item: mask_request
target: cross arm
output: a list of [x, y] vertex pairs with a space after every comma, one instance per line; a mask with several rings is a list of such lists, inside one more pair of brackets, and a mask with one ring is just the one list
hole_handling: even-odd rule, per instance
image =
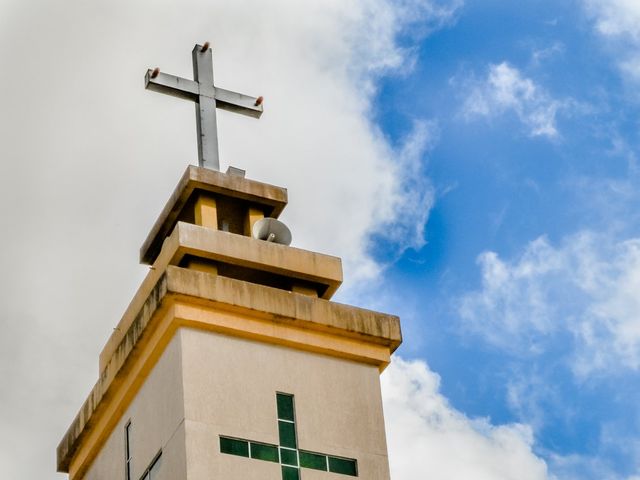
[[[159, 72], [156, 77], [152, 77], [152, 69], [146, 71], [145, 80], [145, 88], [154, 91], [171, 95], [172, 96], [193, 101], [197, 101], [200, 93], [209, 97], [210, 93], [201, 92], [201, 88], [198, 82], [169, 74]], [[257, 98], [246, 95], [221, 88], [215, 87], [215, 98], [218, 108], [256, 118], [260, 118], [263, 112], [263, 105], [256, 105]]]
[[218, 108], [256, 118], [260, 118], [263, 112], [263, 105], [256, 105], [257, 101], [257, 98], [216, 87], [215, 90], [215, 95], [216, 103]]
[[149, 69], [145, 76], [145, 88], [154, 91], [171, 95], [180, 98], [195, 101], [197, 101], [199, 93], [199, 86], [197, 82], [172, 75], [159, 72], [155, 78], [152, 77], [152, 70]]

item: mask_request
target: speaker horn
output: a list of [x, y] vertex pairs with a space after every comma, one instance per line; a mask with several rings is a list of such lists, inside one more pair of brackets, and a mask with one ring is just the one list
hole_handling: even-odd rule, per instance
[[292, 236], [290, 231], [286, 225], [276, 219], [267, 217], [260, 220], [255, 223], [252, 228], [252, 234], [253, 238], [284, 245], [290, 245], [292, 240]]

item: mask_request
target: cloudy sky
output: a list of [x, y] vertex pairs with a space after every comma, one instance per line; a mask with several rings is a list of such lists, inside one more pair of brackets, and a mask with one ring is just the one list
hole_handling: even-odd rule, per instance
[[248, 177], [288, 187], [291, 201], [282, 218], [294, 233], [294, 245], [343, 257], [346, 281], [336, 299], [401, 315], [406, 340], [382, 378], [393, 480], [518, 479], [640, 479], [640, 167], [638, 163], [640, 88], [640, 2], [636, 0], [326, 0], [315, 2], [276, 0], [91, 1], [0, 0], [0, 216], [3, 222], [0, 256], [0, 469], [5, 478], [63, 479], [55, 470], [55, 447], [97, 377], [97, 355], [147, 270], [137, 263], [139, 247], [186, 165], [197, 161], [193, 104], [143, 90], [145, 68], [159, 66], [167, 73], [191, 75], [190, 52], [195, 43], [212, 42], [217, 85], [265, 98], [265, 113], [260, 121], [220, 112], [222, 166], [246, 168]]

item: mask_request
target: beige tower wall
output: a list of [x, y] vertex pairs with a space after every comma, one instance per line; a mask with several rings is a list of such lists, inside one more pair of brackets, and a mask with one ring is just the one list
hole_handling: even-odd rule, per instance
[[163, 450], [159, 475], [153, 480], [173, 480], [186, 478], [185, 438], [181, 340], [177, 334], [170, 342], [133, 401], [124, 413], [84, 477], [87, 480], [125, 480], [125, 425], [131, 419], [130, 445], [132, 457], [131, 480], [138, 480], [160, 449]]
[[[358, 460], [359, 478], [370, 480], [389, 480], [388, 464], [378, 368], [371, 365], [220, 334], [182, 327], [178, 329], [131, 404], [123, 415], [84, 477], [88, 480], [124, 479], [124, 426], [131, 419], [132, 480], [138, 480], [159, 450], [163, 450], [162, 463], [154, 480], [209, 480], [216, 478], [231, 480], [274, 480], [282, 478], [278, 464], [219, 453], [219, 436], [224, 435], [278, 445], [275, 392], [295, 394], [298, 440], [299, 448]], [[302, 469], [303, 480], [325, 480], [350, 478], [333, 473]]]
[[[299, 448], [339, 456], [358, 459], [359, 477], [369, 480], [389, 480], [389, 475], [378, 367], [271, 344], [181, 327], [185, 403], [188, 480], [202, 480], [216, 478], [231, 480], [274, 480], [282, 478], [278, 464], [219, 453], [219, 434], [278, 445], [276, 391], [295, 395]], [[325, 480], [350, 478], [333, 473], [302, 469], [303, 480]]]

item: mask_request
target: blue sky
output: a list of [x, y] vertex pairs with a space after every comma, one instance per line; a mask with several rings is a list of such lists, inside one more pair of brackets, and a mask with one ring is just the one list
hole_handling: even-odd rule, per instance
[[[391, 296], [404, 299], [395, 305], [403, 313], [405, 341], [401, 353], [405, 358], [423, 358], [442, 378], [442, 392], [455, 408], [473, 417], [489, 417], [494, 423], [523, 422], [534, 426], [535, 452], [550, 463], [552, 472], [584, 478], [629, 478], [640, 473], [640, 430], [638, 352], [640, 345], [640, 303], [627, 302], [604, 312], [589, 344], [578, 331], [596, 297], [606, 303], [624, 275], [636, 278], [632, 295], [640, 296], [637, 265], [623, 272], [611, 264], [634, 261], [616, 252], [622, 242], [638, 242], [638, 111], [637, 79], [619, 67], [624, 55], [632, 53], [640, 26], [627, 39], [608, 36], [598, 30], [599, 14], [580, 1], [540, 2], [466, 1], [449, 25], [420, 39], [419, 27], [408, 28], [402, 42], [414, 51], [415, 66], [401, 74], [384, 77], [374, 103], [375, 120], [392, 143], [400, 144], [416, 122], [428, 122], [436, 137], [422, 158], [422, 174], [428, 177], [436, 193], [425, 231], [426, 244], [420, 249], [407, 249], [398, 259], [383, 241], [371, 247], [378, 258], [393, 259], [383, 283]], [[483, 264], [479, 259], [490, 251], [511, 276], [493, 289], [483, 282]], [[592, 288], [576, 285], [578, 274], [571, 265], [595, 257], [594, 275], [611, 275]], [[609, 328], [618, 321], [627, 322], [632, 361], [626, 362], [615, 352], [621, 345], [610, 338]], [[587, 360], [602, 347], [613, 357], [577, 373], [579, 357]], [[523, 273], [522, 268], [543, 269], [551, 257], [575, 257], [566, 266], [549, 267], [549, 272]], [[567, 473], [555, 456], [583, 458]], [[523, 259], [537, 238], [544, 243], [546, 252]], [[579, 235], [593, 236], [590, 247], [577, 247]], [[484, 102], [482, 113], [474, 112], [469, 102]], [[640, 4], [627, 3], [629, 7], [639, 21]], [[620, 15], [625, 15], [622, 2], [614, 6]], [[530, 317], [542, 316], [539, 329]], [[465, 300], [473, 313], [462, 312]], [[499, 100], [499, 95], [514, 95], [508, 100]]]

